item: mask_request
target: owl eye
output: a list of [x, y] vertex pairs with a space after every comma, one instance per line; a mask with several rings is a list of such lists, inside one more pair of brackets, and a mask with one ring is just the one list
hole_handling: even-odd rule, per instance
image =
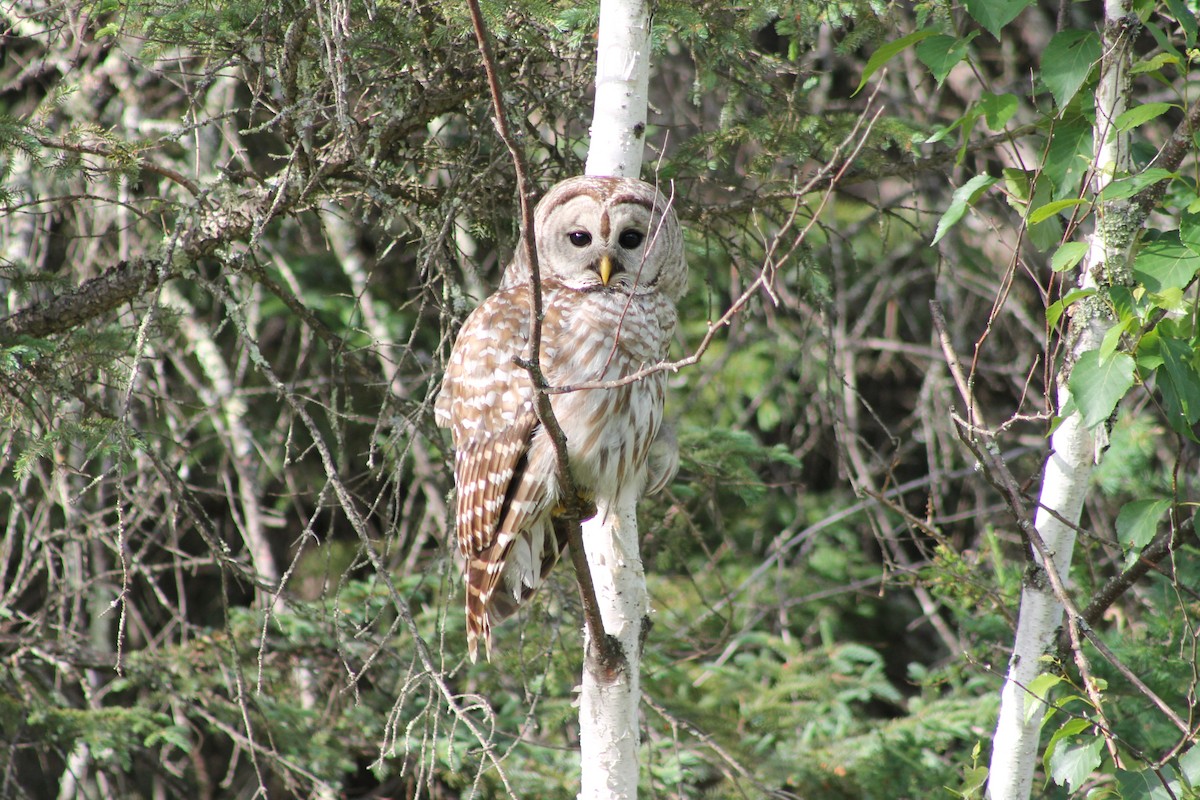
[[567, 235], [572, 245], [578, 248], [585, 247], [591, 243], [592, 239], [592, 235], [584, 231], [574, 231]]
[[619, 234], [618, 242], [623, 249], [633, 249], [637, 247], [642, 243], [644, 236], [642, 232], [635, 229], [628, 229]]

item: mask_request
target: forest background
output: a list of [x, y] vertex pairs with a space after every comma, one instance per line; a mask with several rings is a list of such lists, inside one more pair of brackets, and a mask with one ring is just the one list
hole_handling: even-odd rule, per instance
[[[1200, 365], [1195, 354], [1200, 237], [1191, 71], [1198, 21], [1182, 1], [1129, 5], [1129, 166], [1100, 197], [1089, 188], [1104, 13], [1101, 3], [657, 2], [646, 176], [670, 194], [686, 230], [692, 289], [682, 304], [677, 357], [705, 352], [670, 378], [684, 467], [666, 494], [643, 502], [640, 519], [654, 618], [643, 665], [643, 794], [648, 797], [914, 798], [980, 795], [1031, 548], [1018, 505], [993, 468], [1000, 456], [1032, 506], [1059, 410], [1053, 400], [1071, 308], [1099, 296], [1117, 331], [1072, 383], [1088, 426], [1108, 439], [1084, 504], [1068, 591], [1089, 627], [1086, 644], [1065, 639], [1031, 690], [1051, 698], [1036, 769], [1043, 797], [1186, 797], [1197, 780], [1197, 545], [1190, 509], [1197, 496]], [[518, 620], [498, 629], [492, 664], [466, 661], [459, 579], [450, 552], [450, 454], [430, 407], [457, 324], [496, 284], [518, 237], [513, 163], [494, 131], [485, 77], [465, 4], [361, 1], [5, 3], [0, 8], [0, 569], [0, 797], [569, 797], [576, 791], [580, 608], [569, 564]], [[483, 4], [510, 110], [539, 188], [583, 171], [595, 55], [596, 6], [534, 1]], [[1149, 206], [1126, 291], [1077, 290], [1075, 270], [1103, 203], [1134, 199]], [[1185, 146], [1169, 170], [1160, 164], [1182, 130]], [[955, 385], [954, 354], [972, 400]]]

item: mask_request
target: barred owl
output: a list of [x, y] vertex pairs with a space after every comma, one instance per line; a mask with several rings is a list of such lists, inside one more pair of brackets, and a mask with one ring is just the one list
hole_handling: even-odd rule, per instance
[[[490, 626], [509, 615], [538, 588], [565, 548], [565, 528], [555, 520], [561, 499], [554, 445], [536, 417], [534, 388], [528, 373], [513, 357], [529, 358], [532, 289], [529, 265], [519, 254], [509, 267], [499, 289], [467, 318], [453, 347], [434, 411], [438, 424], [451, 430], [455, 451], [457, 554], [465, 577], [467, 640], [473, 661], [481, 638], [490, 656]], [[582, 177], [560, 182], [547, 193], [535, 210], [535, 237], [543, 296], [540, 365], [551, 387], [619, 379], [665, 359], [676, 324], [675, 304], [686, 288], [687, 272], [678, 220], [662, 195], [652, 185], [633, 179]], [[575, 486], [602, 514], [627, 493], [655, 492], [670, 481], [678, 462], [677, 448], [662, 424], [666, 373], [658, 372], [615, 388], [581, 390], [550, 395], [554, 413], [566, 436], [569, 461]]]

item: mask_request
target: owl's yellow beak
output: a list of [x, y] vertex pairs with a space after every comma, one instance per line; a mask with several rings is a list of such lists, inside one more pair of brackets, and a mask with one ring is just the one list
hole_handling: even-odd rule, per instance
[[607, 287], [614, 272], [614, 266], [610, 255], [604, 254], [601, 258], [598, 268], [598, 273], [603, 285]]

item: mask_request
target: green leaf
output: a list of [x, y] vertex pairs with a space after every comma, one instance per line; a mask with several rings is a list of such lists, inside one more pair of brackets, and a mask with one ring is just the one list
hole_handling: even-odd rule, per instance
[[1097, 290], [1088, 288], [1090, 289], [1085, 289], [1073, 290], [1061, 299], [1050, 305], [1047, 309], [1046, 313], [1048, 326], [1052, 328], [1056, 327], [1061, 316], [1070, 305], [1080, 300], [1097, 294]]
[[968, 207], [974, 203], [986, 190], [998, 182], [997, 178], [982, 174], [974, 177], [953, 193], [951, 203], [940, 219], [938, 223], [932, 244], [936, 244], [945, 234], [952, 227], [962, 218]]
[[988, 128], [994, 131], [1000, 131], [1014, 115], [1018, 107], [1018, 100], [1016, 96], [1011, 94], [996, 95], [985, 91], [978, 104], [978, 108], [983, 115]]
[[920, 42], [915, 51], [917, 57], [930, 69], [939, 87], [952, 69], [966, 57], [969, 43], [978, 35], [978, 31], [972, 31], [969, 35], [962, 39], [942, 34], [936, 34]]
[[1069, 792], [1074, 792], [1101, 765], [1101, 752], [1105, 741], [1101, 736], [1097, 735], [1085, 742], [1064, 748], [1057, 748], [1050, 760], [1050, 775], [1056, 784], [1061, 786], [1066, 785]]
[[1134, 64], [1130, 71], [1133, 75], [1151, 72], [1156, 72], [1168, 64], [1177, 65], [1181, 63], [1179, 57], [1171, 53], [1159, 52], [1149, 58]]
[[[1067, 720], [1051, 737], [1046, 747], [1043, 757], [1044, 770], [1047, 774], [1051, 774], [1051, 760], [1059, 742], [1079, 734], [1091, 727], [1093, 723], [1085, 717], [1075, 717]], [[1052, 714], [1053, 710], [1047, 713]]]
[[1068, 208], [1088, 203], [1089, 201], [1079, 198], [1068, 199], [1051, 202], [1031, 212], [1028, 218], [1030, 224], [1036, 224], [1049, 218]]
[[1158, 352], [1164, 362], [1159, 374], [1162, 379], [1159, 385], [1167, 412], [1169, 422], [1175, 430], [1191, 436], [1191, 427], [1200, 421], [1200, 374], [1194, 364], [1195, 350], [1189, 341], [1169, 336], [1161, 336], [1158, 343]]
[[1048, 700], [1050, 690], [1064, 680], [1060, 675], [1051, 673], [1041, 673], [1029, 682], [1025, 696], [1025, 722], [1029, 722], [1040, 707], [1041, 702]]
[[1179, 236], [1182, 244], [1194, 253], [1200, 254], [1200, 216], [1195, 212], [1186, 212], [1181, 215], [1180, 221]]
[[874, 52], [867, 62], [860, 82], [852, 94], [858, 94], [871, 76], [893, 57], [909, 47], [936, 34], [928, 29], [912, 33], [896, 41], [883, 45]]
[[1125, 551], [1139, 552], [1153, 539], [1160, 521], [1172, 505], [1171, 500], [1135, 500], [1124, 505], [1119, 512], [1115, 523], [1119, 541]]
[[1172, 231], [1144, 243], [1135, 258], [1133, 266], [1134, 278], [1152, 292], [1161, 292], [1167, 289], [1181, 289], [1187, 286], [1200, 270], [1200, 256], [1181, 241], [1178, 232]]
[[968, 13], [982, 26], [999, 40], [1001, 29], [1010, 22], [1022, 11], [1027, 7], [1033, 4], [1034, 0], [966, 0], [966, 8]]
[[1122, 132], [1130, 130], [1158, 117], [1175, 106], [1170, 103], [1157, 102], [1143, 104], [1130, 109], [1119, 115], [1115, 121], [1117, 131]]
[[1051, 267], [1053, 272], [1061, 272], [1075, 267], [1087, 252], [1089, 247], [1087, 242], [1067, 242], [1060, 246], [1051, 259]]
[[1030, 173], [1023, 169], [1007, 167], [1002, 170], [1005, 185], [1006, 199], [1012, 207], [1020, 209], [1030, 201], [1031, 197], [1030, 187], [1031, 189]]
[[1115, 352], [1121, 341], [1122, 336], [1136, 323], [1136, 320], [1129, 318], [1114, 325], [1106, 331], [1101, 344], [1098, 349], [1099, 357], [1102, 362], [1109, 358]]
[[1193, 12], [1183, 0], [1166, 0], [1172, 16], [1180, 25], [1184, 32], [1186, 44], [1190, 48], [1195, 47], [1197, 39], [1197, 20]]
[[1082, 353], [1071, 370], [1068, 386], [1086, 427], [1091, 428], [1106, 421], [1112, 414], [1117, 404], [1134, 383], [1134, 359], [1126, 353], [1118, 353], [1102, 362], [1096, 349]]
[[1064, 109], [1085, 82], [1101, 56], [1101, 43], [1094, 31], [1069, 29], [1058, 33], [1051, 39], [1042, 55], [1042, 78], [1052, 95], [1059, 109]]
[[1050, 178], [1054, 187], [1054, 198], [1061, 199], [1078, 196], [1079, 187], [1085, 175], [1089, 173], [1093, 155], [1093, 132], [1091, 123], [1081, 117], [1073, 117], [1057, 125], [1051, 139], [1042, 169], [1044, 176]]
[[1177, 174], [1161, 168], [1150, 168], [1136, 175], [1115, 181], [1104, 187], [1099, 196], [1100, 201], [1110, 201], [1128, 198], [1145, 188], [1162, 180], [1178, 178]]

